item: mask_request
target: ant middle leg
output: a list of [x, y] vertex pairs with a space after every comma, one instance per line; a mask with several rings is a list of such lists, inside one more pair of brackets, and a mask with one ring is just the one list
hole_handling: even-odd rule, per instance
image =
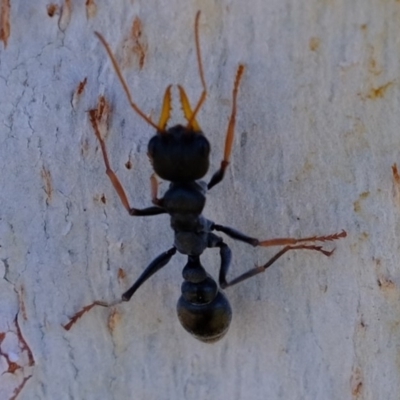
[[129, 301], [133, 295], [141, 285], [168, 263], [171, 260], [172, 256], [176, 254], [177, 248], [173, 247], [167, 251], [166, 251], [154, 259], [142, 273], [136, 281], [127, 291], [123, 293], [122, 297], [122, 301]]
[[258, 239], [248, 236], [237, 230], [233, 228], [220, 225], [216, 224], [211, 225], [211, 230], [214, 230], [222, 232], [234, 239], [237, 240], [247, 243], [255, 247], [259, 245], [260, 241]]
[[222, 238], [210, 232], [208, 235], [208, 240], [207, 247], [212, 248], [218, 247], [220, 250], [220, 257], [221, 261], [219, 275], [219, 284], [221, 288], [226, 288], [226, 276], [228, 272], [231, 262], [232, 257], [232, 253], [228, 245], [224, 242]]
[[248, 236], [237, 230], [232, 228], [216, 224], [213, 224], [211, 228], [212, 230], [216, 230], [224, 233], [236, 240], [242, 241], [251, 245], [255, 247], [260, 246], [264, 247], [277, 246], [294, 245], [299, 243], [310, 242], [308, 243], [319, 242], [324, 242], [337, 240], [343, 238], [347, 236], [347, 233], [343, 230], [342, 232], [329, 235], [321, 236], [315, 236], [303, 238], [278, 238], [269, 240], [265, 240], [261, 241], [255, 238]]
[[265, 271], [270, 266], [288, 251], [290, 250], [303, 249], [318, 251], [327, 256], [330, 256], [334, 250], [330, 251], [323, 250], [322, 246], [306, 245], [304, 244], [292, 246], [286, 246], [274, 256], [265, 264], [261, 266], [257, 266], [242, 274], [236, 278], [228, 282], [226, 278], [231, 263], [232, 255], [230, 248], [221, 238], [214, 234], [210, 233], [208, 247], [218, 247], [220, 250], [220, 257], [221, 261], [219, 275], [219, 284], [222, 289], [232, 286]]
[[297, 239], [293, 238], [280, 238], [269, 240], [260, 241], [244, 234], [232, 228], [219, 225], [213, 224], [211, 229], [225, 233], [232, 238], [249, 244], [255, 247], [258, 246], [266, 247], [275, 246], [286, 246], [280, 251], [265, 264], [262, 266], [258, 266], [250, 270], [229, 282], [225, 281], [229, 269], [231, 258], [231, 252], [228, 246], [224, 243], [222, 239], [213, 234], [210, 234], [210, 242], [209, 247], [219, 247], [220, 251], [221, 263], [219, 277], [219, 283], [222, 289], [228, 287], [247, 279], [264, 271], [289, 250], [304, 249], [317, 251], [329, 257], [334, 250], [330, 251], [324, 250], [321, 246], [317, 246], [309, 244], [300, 244], [306, 242], [310, 243], [332, 241], [347, 237], [347, 233], [344, 231], [330, 235], [322, 236], [315, 236]]

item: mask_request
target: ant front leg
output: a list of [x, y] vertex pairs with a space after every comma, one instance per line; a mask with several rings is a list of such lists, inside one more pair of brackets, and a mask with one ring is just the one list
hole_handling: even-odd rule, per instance
[[100, 144], [106, 169], [106, 173], [109, 178], [121, 201], [123, 205], [128, 212], [132, 216], [149, 216], [161, 214], [168, 212], [166, 210], [160, 207], [149, 207], [144, 209], [140, 209], [132, 208], [130, 205], [124, 189], [116, 174], [111, 168], [109, 161], [107, 152], [106, 145], [100, 133], [97, 121], [98, 121], [98, 113], [96, 109], [94, 109], [89, 111], [90, 121], [94, 130], [96, 136]]
[[226, 234], [232, 238], [249, 244], [255, 247], [259, 245], [261, 243], [258, 239], [248, 236], [237, 230], [232, 228], [216, 224], [211, 225], [211, 230], [216, 230], [222, 232]]
[[293, 245], [304, 242], [324, 242], [337, 240], [343, 238], [347, 236], [347, 233], [343, 230], [342, 232], [329, 235], [321, 236], [315, 236], [304, 238], [278, 238], [269, 240], [265, 240], [261, 241], [255, 238], [248, 236], [237, 230], [232, 228], [216, 224], [211, 225], [211, 230], [216, 230], [224, 233], [236, 240], [242, 241], [251, 245], [255, 247], [258, 246], [266, 247], [288, 245]]
[[245, 69], [244, 65], [239, 65], [236, 76], [234, 84], [233, 93], [232, 109], [227, 130], [225, 142], [224, 155], [220, 168], [212, 177], [208, 185], [208, 189], [210, 189], [217, 184], [221, 182], [224, 176], [226, 168], [227, 168], [230, 162], [230, 157], [232, 149], [233, 144], [235, 127], [236, 121], [237, 99], [238, 91], [240, 82]]

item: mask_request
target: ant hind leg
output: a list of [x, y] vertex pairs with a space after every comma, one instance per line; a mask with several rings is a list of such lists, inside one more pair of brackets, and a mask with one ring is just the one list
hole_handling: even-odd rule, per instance
[[222, 283], [220, 275], [220, 284], [222, 288], [229, 287], [241, 282], [258, 274], [263, 272], [288, 251], [293, 250], [304, 249], [318, 251], [325, 255], [329, 257], [333, 252], [335, 250], [329, 251], [323, 250], [321, 246], [305, 245], [299, 245], [295, 246], [286, 246], [274, 256], [265, 264], [261, 266], [257, 266], [251, 269], [239, 276], [229, 282], [226, 282], [226, 277], [222, 275]]
[[265, 264], [261, 266], [257, 266], [253, 268], [234, 279], [229, 282], [226, 281], [226, 276], [229, 268], [231, 256], [230, 249], [218, 236], [211, 234], [210, 238], [215, 238], [213, 245], [208, 247], [220, 247], [221, 263], [219, 281], [221, 288], [232, 286], [249, 278], [263, 272], [288, 251], [293, 250], [298, 250], [303, 249], [317, 251], [328, 257], [333, 254], [334, 250], [328, 251], [319, 246], [308, 244], [301, 244], [305, 242], [311, 243], [331, 241], [346, 237], [347, 233], [343, 230], [342, 232], [324, 236], [315, 236], [297, 239], [293, 238], [282, 238], [260, 241], [244, 234], [232, 228], [214, 224], [211, 228], [224, 233], [232, 238], [249, 244], [255, 247], [258, 246], [266, 247], [275, 246], [286, 246], [274, 256]]

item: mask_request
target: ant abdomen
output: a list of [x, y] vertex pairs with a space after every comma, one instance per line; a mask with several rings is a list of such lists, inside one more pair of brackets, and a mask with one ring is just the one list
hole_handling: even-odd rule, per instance
[[177, 308], [178, 317], [184, 329], [201, 341], [206, 342], [213, 342], [222, 338], [228, 330], [232, 317], [232, 311], [229, 303], [226, 297], [218, 288], [217, 284], [206, 272], [200, 263], [199, 257], [189, 257], [189, 260], [183, 271], [184, 282], [182, 284], [181, 290], [182, 294], [178, 301]]
[[180, 321], [185, 330], [201, 341], [210, 343], [218, 340], [222, 338], [228, 330], [232, 317], [232, 311], [229, 303], [225, 295], [218, 291], [216, 297], [209, 303], [193, 303], [186, 300], [183, 295], [180, 298], [177, 305], [177, 313]]

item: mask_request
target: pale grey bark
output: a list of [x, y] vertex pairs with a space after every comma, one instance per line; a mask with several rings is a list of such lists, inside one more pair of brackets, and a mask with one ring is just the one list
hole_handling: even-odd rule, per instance
[[[17, 399], [306, 399], [330, 400], [343, 399], [397, 400], [400, 389], [400, 280], [399, 265], [400, 195], [393, 183], [391, 164], [400, 161], [399, 67], [400, 7], [399, 2], [291, 0], [217, 1], [104, 1], [59, 3], [53, 17], [48, 17], [48, 2], [11, 1], [10, 36], [0, 51], [0, 164], [0, 260], [0, 399], [10, 399], [27, 380]], [[224, 181], [209, 193], [205, 216], [221, 224], [231, 226], [259, 238], [320, 235], [347, 230], [348, 237], [325, 247], [337, 249], [332, 257], [305, 251], [289, 253], [264, 274], [226, 290], [235, 315], [227, 336], [213, 346], [198, 342], [181, 328], [175, 313], [185, 258], [180, 255], [142, 287], [130, 302], [112, 310], [94, 308], [67, 333], [62, 327], [71, 315], [94, 300], [116, 301], [154, 257], [171, 247], [173, 238], [167, 216], [129, 218], [105, 174], [100, 150], [86, 112], [96, 106], [99, 95], [104, 95], [112, 107], [106, 139], [111, 163], [125, 187], [133, 207], [150, 206], [149, 179], [152, 171], [146, 155], [147, 143], [153, 132], [131, 109], [102, 46], [92, 32], [101, 31], [116, 53], [139, 107], [157, 119], [166, 85], [182, 83], [193, 103], [201, 91], [195, 56], [193, 25], [197, 9], [202, 11], [200, 27], [205, 74], [209, 90], [208, 99], [197, 120], [212, 143], [212, 172], [219, 166], [230, 107], [233, 80], [238, 63], [247, 65], [238, 100], [237, 129], [231, 165]], [[267, 260], [276, 250], [252, 247], [226, 239], [234, 254], [230, 277]], [[212, 276], [218, 276], [218, 250], [208, 250], [202, 259]], [[180, 107], [175, 100], [172, 123], [182, 121]], [[81, 96], [75, 92], [84, 78], [88, 79]], [[131, 39], [134, 19], [137, 40]], [[8, 372], [13, 361], [21, 368]], [[120, 268], [127, 276], [118, 278]]]

